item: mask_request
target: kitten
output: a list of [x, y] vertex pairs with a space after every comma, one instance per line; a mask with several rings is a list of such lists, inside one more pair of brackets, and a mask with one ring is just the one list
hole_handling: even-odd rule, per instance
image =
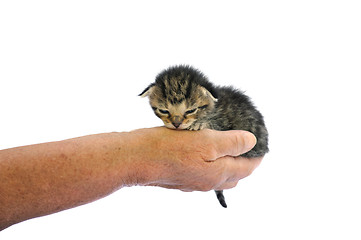
[[[160, 73], [156, 78], [155, 82], [149, 85], [139, 96], [144, 97], [148, 96], [152, 108], [157, 116], [162, 119], [166, 127], [173, 129], [198, 130], [207, 128], [218, 130], [246, 130], [251, 132], [257, 137], [257, 143], [253, 149], [241, 156], [248, 158], [260, 157], [265, 155], [268, 151], [268, 133], [262, 115], [255, 107], [249, 98], [241, 92], [231, 87], [221, 87], [215, 86], [199, 71], [190, 66], [185, 66], [181, 65], [168, 68]], [[216, 191], [217, 198], [222, 206], [226, 208], [227, 206], [224, 198], [223, 191]]]

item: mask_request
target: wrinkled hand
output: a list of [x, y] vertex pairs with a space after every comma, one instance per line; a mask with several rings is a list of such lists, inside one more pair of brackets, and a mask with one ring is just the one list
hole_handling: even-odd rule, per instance
[[161, 127], [118, 133], [107, 133], [85, 136], [61, 141], [38, 144], [2, 150], [0, 152], [0, 231], [16, 223], [32, 218], [49, 214], [74, 207], [103, 197], [125, 186], [140, 185], [148, 185], [179, 189], [185, 191], [202, 191], [227, 189], [235, 186], [239, 180], [249, 175], [260, 163], [261, 159], [248, 159], [237, 156], [248, 151], [255, 145], [257, 139], [251, 134], [244, 131], [226, 131], [222, 132], [213, 130], [189, 131], [182, 131], [172, 130]]
[[[137, 130], [139, 134], [143, 134], [151, 136], [147, 141], [149, 144], [141, 151], [147, 155], [147, 161], [141, 166], [147, 166], [142, 176], [143, 182], [139, 181], [140, 185], [157, 186], [175, 189], [179, 189], [183, 191], [199, 191], [220, 190], [232, 188], [236, 186], [239, 180], [251, 174], [261, 162], [262, 158], [247, 159], [238, 156], [252, 149], [256, 143], [256, 139], [253, 134], [248, 132], [239, 130], [223, 131], [217, 131], [208, 129], [197, 131], [180, 131], [167, 129], [163, 127], [158, 128], [145, 129]], [[145, 183], [144, 179], [149, 179]]]

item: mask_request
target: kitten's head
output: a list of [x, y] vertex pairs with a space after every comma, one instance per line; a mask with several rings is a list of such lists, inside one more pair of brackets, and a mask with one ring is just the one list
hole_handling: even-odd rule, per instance
[[144, 97], [148, 96], [152, 108], [157, 116], [162, 119], [166, 127], [176, 129], [186, 129], [192, 125], [196, 121], [206, 116], [209, 112], [213, 110], [215, 102], [217, 101], [217, 94], [214, 87], [201, 72], [189, 66], [175, 66], [167, 69], [160, 73], [156, 78], [155, 82], [148, 86], [139, 96]]

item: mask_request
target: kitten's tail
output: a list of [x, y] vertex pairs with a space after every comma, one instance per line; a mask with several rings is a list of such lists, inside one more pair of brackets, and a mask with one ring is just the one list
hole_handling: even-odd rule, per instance
[[215, 191], [217, 198], [220, 204], [225, 208], [227, 208], [227, 204], [226, 204], [224, 195], [223, 194], [223, 190], [218, 190], [220, 191]]

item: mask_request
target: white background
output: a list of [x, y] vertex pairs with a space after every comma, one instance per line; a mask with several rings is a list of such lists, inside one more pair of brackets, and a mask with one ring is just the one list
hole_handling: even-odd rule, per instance
[[27, 221], [11, 227], [0, 233], [0, 239], [258, 239], [360, 239], [361, 208], [360, 185], [360, 143], [361, 9], [357, 1], [322, 1], [318, 0], [290, 1], [189, 1], [76, 1], [5, 1], [0, 1], [0, 149], [43, 142], [60, 140], [95, 133], [130, 130], [161, 125], [161, 121], [154, 116], [146, 100], [137, 96], [155, 77], [158, 72], [172, 64], [190, 64], [200, 69], [216, 84], [236, 86], [250, 95], [265, 117], [270, 134], [270, 151], [259, 168], [249, 177], [241, 181], [237, 187], [225, 193], [229, 208], [224, 210], [218, 203], [213, 192], [197, 192], [189, 193], [152, 187], [139, 187], [125, 188], [101, 200], [59, 213]]

